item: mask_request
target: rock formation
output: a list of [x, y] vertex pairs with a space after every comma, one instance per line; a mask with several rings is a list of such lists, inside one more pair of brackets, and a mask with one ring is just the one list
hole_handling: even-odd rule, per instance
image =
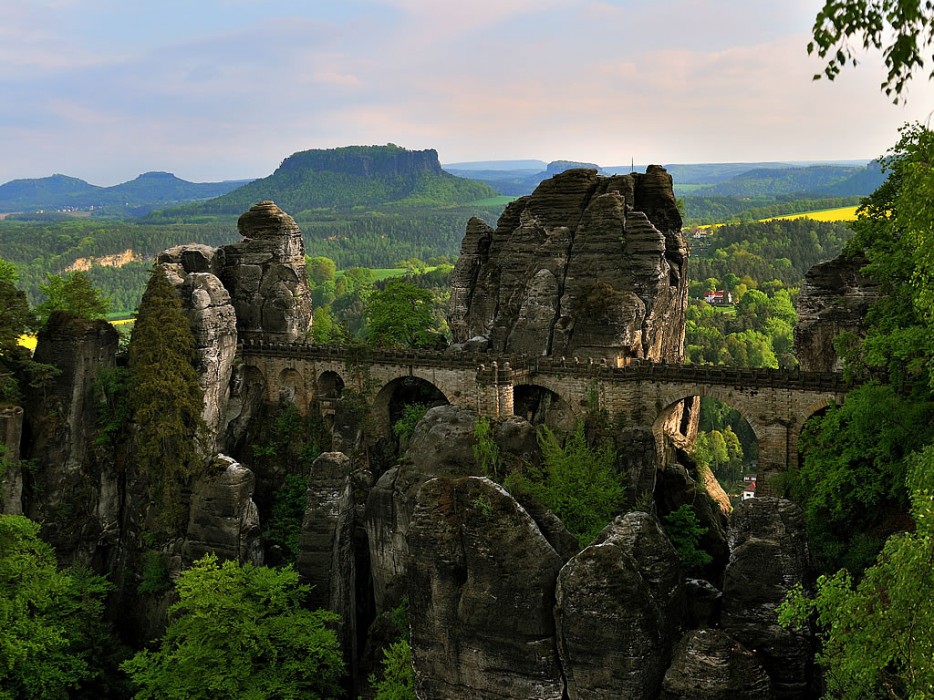
[[676, 648], [671, 666], [665, 674], [660, 700], [772, 700], [769, 677], [756, 656], [721, 630], [711, 629], [702, 629], [689, 632]]
[[355, 608], [356, 574], [354, 544], [353, 539], [356, 513], [351, 460], [341, 452], [327, 452], [320, 455], [313, 463], [308, 481], [308, 487], [296, 568], [304, 581], [313, 585], [309, 601], [312, 607], [328, 609], [340, 614], [339, 636], [347, 661], [352, 664], [355, 657], [357, 612]]
[[475, 699], [561, 700], [564, 686], [556, 654], [552, 613], [554, 582], [563, 561], [542, 535], [532, 518], [499, 486], [484, 478], [434, 478], [420, 488], [408, 535], [411, 563], [408, 582], [409, 614], [418, 696], [428, 698]]
[[675, 643], [684, 607], [683, 575], [677, 554], [655, 518], [647, 513], [633, 512], [615, 519], [592, 544], [569, 561], [560, 572], [557, 583], [555, 613], [557, 624], [558, 648], [570, 700], [581, 698], [608, 700], [619, 698], [651, 698], [657, 695]]
[[20, 405], [5, 405], [0, 407], [0, 444], [2, 448], [0, 459], [4, 467], [3, 473], [0, 477], [0, 513], [21, 515], [23, 511], [22, 496], [23, 488], [22, 469], [20, 463], [20, 448], [22, 436], [24, 411]]
[[809, 639], [801, 634], [778, 626], [776, 609], [794, 585], [806, 583], [810, 563], [803, 512], [798, 506], [786, 500], [773, 498], [754, 498], [742, 502], [733, 513], [728, 536], [731, 553], [724, 577], [721, 625], [724, 631], [747, 649], [754, 650], [771, 678], [775, 698], [801, 698], [806, 696], [808, 673], [812, 651]]
[[90, 564], [99, 545], [116, 540], [121, 507], [117, 489], [118, 477], [115, 466], [99, 459], [94, 447], [100, 413], [95, 386], [101, 374], [114, 369], [119, 334], [106, 321], [79, 319], [64, 312], [54, 312], [39, 333], [34, 359], [38, 362], [52, 365], [60, 370], [44, 391], [35, 393], [26, 400], [25, 429], [32, 438], [21, 452], [34, 464], [25, 515], [43, 524], [42, 537], [56, 548], [62, 562]]
[[841, 371], [842, 361], [835, 351], [833, 341], [840, 334], [846, 332], [860, 336], [867, 310], [880, 296], [879, 284], [863, 275], [860, 269], [868, 263], [863, 256], [846, 257], [840, 256], [834, 259], [814, 266], [808, 270], [797, 303], [798, 321], [794, 334], [794, 349], [802, 370], [813, 371]]
[[218, 250], [200, 245], [186, 245], [169, 249], [157, 256], [157, 262], [166, 269], [167, 277], [179, 292], [195, 340], [196, 362], [201, 386], [204, 391], [204, 420], [212, 435], [220, 437], [224, 427], [226, 410], [237, 345], [237, 318], [228, 292], [217, 277]]
[[667, 173], [660, 166], [650, 166], [647, 173], [605, 177], [584, 169], [570, 170], [542, 182], [532, 195], [518, 199], [507, 207], [494, 230], [478, 219], [470, 220], [453, 275], [449, 322], [456, 344], [481, 336], [495, 352], [564, 356], [633, 357], [674, 362], [681, 359], [687, 291], [686, 269], [687, 245], [680, 232], [681, 220]]
[[304, 250], [300, 229], [292, 218], [268, 199], [255, 205], [238, 219], [238, 229], [244, 240], [221, 248], [224, 256], [220, 269], [219, 277], [230, 294], [236, 313], [238, 333], [241, 339], [264, 339], [268, 341], [291, 342], [301, 339], [310, 327], [312, 320], [310, 291], [305, 273]]
[[219, 559], [262, 564], [263, 560], [260, 536], [260, 526], [257, 508], [252, 499], [255, 482], [255, 478], [252, 472], [229, 457], [220, 457], [221, 469], [200, 479], [193, 485], [190, 506], [190, 512], [184, 546], [185, 559], [190, 563], [211, 552], [215, 553]]

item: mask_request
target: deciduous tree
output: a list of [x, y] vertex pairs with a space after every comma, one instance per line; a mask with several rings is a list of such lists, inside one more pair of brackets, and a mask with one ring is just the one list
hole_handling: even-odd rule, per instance
[[338, 616], [323, 610], [311, 611], [301, 607], [310, 587], [298, 584], [298, 574], [290, 567], [276, 569], [228, 561], [221, 564], [210, 553], [181, 574], [175, 587], [180, 600], [170, 608], [171, 622], [156, 651], [141, 651], [122, 665], [139, 689], [136, 699], [188, 698], [192, 700], [215, 698], [273, 699], [300, 698], [323, 700], [340, 696], [339, 682], [344, 670], [336, 635], [329, 627]]
[[928, 77], [934, 80], [934, 57], [931, 52], [934, 41], [934, 4], [928, 0], [825, 0], [824, 6], [816, 16], [808, 51], [827, 61], [822, 75], [833, 81], [847, 64], [857, 65], [857, 57], [851, 45], [854, 40], [864, 50], [876, 49], [882, 51], [888, 72], [880, 88], [897, 102], [916, 71], [925, 70], [928, 63], [932, 61], [932, 70]]

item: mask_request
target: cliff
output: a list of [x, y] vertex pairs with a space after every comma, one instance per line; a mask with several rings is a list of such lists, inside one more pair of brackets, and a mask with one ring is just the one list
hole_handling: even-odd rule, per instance
[[880, 297], [880, 285], [861, 273], [861, 268], [868, 263], [863, 256], [841, 257], [814, 266], [807, 272], [797, 303], [798, 321], [794, 334], [794, 349], [802, 370], [811, 371], [841, 371], [842, 360], [834, 348], [834, 340], [843, 333], [854, 334], [857, 338], [861, 335], [865, 316], [870, 306]]
[[651, 165], [646, 173], [604, 177], [585, 169], [569, 170], [541, 183], [532, 195], [518, 199], [507, 207], [494, 230], [476, 218], [468, 223], [460, 257], [453, 273], [449, 321], [455, 344], [478, 338], [494, 352], [583, 357], [631, 357], [672, 362], [681, 360], [687, 295], [686, 265], [688, 252], [670, 178], [663, 168]]

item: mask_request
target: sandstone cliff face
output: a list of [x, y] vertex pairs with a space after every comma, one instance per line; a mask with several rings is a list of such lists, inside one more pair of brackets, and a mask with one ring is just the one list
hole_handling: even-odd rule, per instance
[[657, 520], [647, 513], [632, 512], [615, 519], [591, 545], [569, 561], [561, 571], [557, 581], [555, 616], [557, 623], [558, 647], [570, 699], [609, 700], [619, 698], [651, 698], [657, 695], [675, 642], [684, 607], [684, 583], [679, 558]]
[[312, 607], [331, 610], [339, 614], [338, 635], [348, 663], [353, 664], [355, 660], [357, 614], [355, 604], [357, 580], [353, 539], [356, 513], [351, 459], [339, 451], [320, 454], [312, 465], [306, 497], [306, 509], [301, 530], [300, 547], [296, 568], [303, 580], [313, 586], [309, 600]]
[[0, 443], [3, 447], [2, 457], [7, 469], [0, 480], [0, 513], [21, 515], [23, 511], [22, 497], [23, 487], [23, 480], [22, 469], [19, 462], [20, 458], [20, 448], [22, 436], [24, 411], [21, 406], [12, 405], [0, 406]]
[[668, 174], [660, 166], [650, 166], [646, 174], [604, 177], [591, 170], [570, 170], [541, 183], [532, 195], [518, 199], [507, 207], [494, 230], [478, 219], [469, 221], [460, 257], [453, 274], [449, 321], [456, 344], [483, 336], [495, 352], [584, 357], [635, 357], [674, 362], [681, 359], [687, 290], [686, 269], [687, 245], [680, 232], [681, 222]]
[[252, 497], [256, 478], [251, 471], [228, 457], [221, 457], [221, 462], [225, 465], [221, 471], [201, 478], [192, 486], [189, 520], [183, 550], [187, 563], [192, 562], [211, 552], [215, 553], [219, 559], [263, 564], [258, 511]]
[[777, 607], [795, 584], [805, 583], [809, 568], [809, 556], [803, 512], [798, 506], [786, 500], [774, 498], [755, 498], [742, 502], [733, 513], [728, 533], [731, 555], [724, 575], [722, 629], [747, 649], [754, 650], [771, 678], [774, 696], [779, 699], [807, 697], [808, 670], [812, 653], [809, 639], [799, 633], [779, 627], [777, 620]]
[[236, 313], [238, 333], [241, 339], [260, 338], [268, 341], [293, 342], [303, 337], [311, 325], [311, 297], [305, 273], [304, 248], [300, 230], [294, 219], [270, 201], [263, 201], [255, 205], [238, 220], [238, 230], [245, 240], [224, 247], [219, 277], [230, 294]]
[[98, 433], [99, 403], [95, 393], [95, 384], [101, 373], [114, 368], [118, 337], [113, 327], [105, 321], [78, 319], [62, 312], [54, 312], [38, 336], [35, 361], [54, 365], [60, 371], [46, 391], [36, 393], [26, 401], [26, 429], [31, 437], [29, 445], [24, 447], [23, 456], [34, 463], [25, 515], [43, 524], [42, 537], [55, 547], [61, 562], [90, 564], [99, 545], [117, 539], [121, 507], [116, 467], [98, 458], [94, 448], [94, 440]]
[[554, 584], [562, 562], [531, 518], [500, 486], [484, 478], [433, 478], [420, 489], [408, 536], [411, 561], [408, 584], [409, 614], [418, 697], [474, 700], [503, 698], [557, 700], [563, 697], [563, 683], [555, 649], [552, 609]]
[[665, 675], [660, 700], [771, 700], [773, 696], [768, 675], [756, 656], [721, 630], [713, 629], [702, 629], [689, 632], [676, 648], [672, 664]]
[[841, 371], [843, 362], [834, 350], [833, 341], [840, 333], [849, 332], [860, 337], [867, 309], [880, 297], [880, 284], [865, 277], [860, 271], [867, 263], [866, 259], [860, 256], [850, 258], [840, 257], [814, 266], [807, 273], [797, 303], [798, 321], [794, 335], [794, 348], [802, 370], [813, 371]]
[[201, 386], [204, 391], [203, 417], [212, 435], [219, 439], [224, 427], [226, 410], [237, 345], [237, 319], [230, 295], [217, 276], [219, 257], [217, 249], [199, 245], [185, 245], [163, 251], [156, 259], [165, 269], [169, 280], [179, 292], [195, 341], [196, 362]]

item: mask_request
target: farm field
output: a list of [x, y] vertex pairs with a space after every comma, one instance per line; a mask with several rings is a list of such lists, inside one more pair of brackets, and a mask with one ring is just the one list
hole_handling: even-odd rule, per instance
[[859, 206], [849, 206], [823, 210], [799, 213], [768, 218], [759, 220], [763, 222], [777, 220], [792, 220], [805, 218], [820, 221], [851, 221], [856, 220], [856, 212]]

